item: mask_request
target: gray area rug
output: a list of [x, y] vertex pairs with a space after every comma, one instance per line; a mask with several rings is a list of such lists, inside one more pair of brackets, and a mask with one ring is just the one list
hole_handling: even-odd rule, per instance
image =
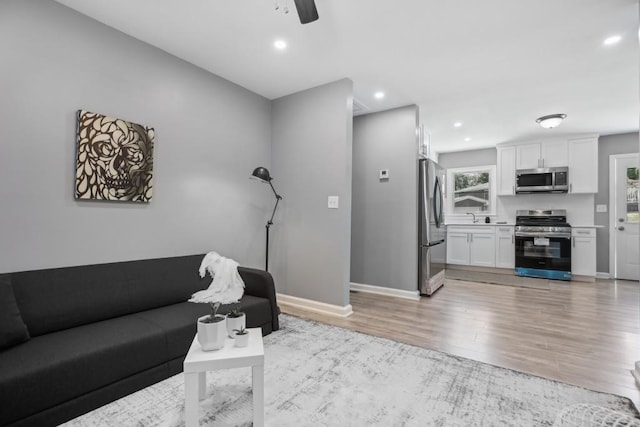
[[512, 275], [470, 271], [453, 269], [447, 269], [445, 272], [445, 278], [448, 279], [470, 281], [494, 284], [531, 288], [545, 290], [550, 290], [550, 280]]
[[[268, 426], [364, 426], [368, 425], [405, 426], [551, 426], [563, 408], [579, 403], [601, 406], [633, 416], [638, 416], [629, 399], [598, 392], [441, 353], [339, 328], [282, 315], [280, 330], [265, 337], [265, 419]], [[183, 426], [183, 376], [180, 374], [70, 421], [66, 426]], [[251, 426], [252, 412], [250, 368], [210, 372], [207, 377], [207, 397], [200, 404], [200, 426]]]

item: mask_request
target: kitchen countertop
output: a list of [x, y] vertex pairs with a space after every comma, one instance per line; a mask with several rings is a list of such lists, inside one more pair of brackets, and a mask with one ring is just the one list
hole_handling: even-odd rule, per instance
[[495, 222], [488, 223], [480, 222], [476, 223], [466, 222], [454, 222], [450, 223], [445, 223], [446, 226], [516, 226], [514, 225], [516, 224], [512, 223], [499, 224]]
[[[515, 223], [499, 224], [495, 222], [489, 223], [480, 222], [476, 223], [466, 222], [452, 222], [450, 223], [445, 223], [444, 226], [515, 226]], [[571, 228], [603, 228], [608, 227], [601, 225], [593, 225], [575, 224], [571, 224]]]

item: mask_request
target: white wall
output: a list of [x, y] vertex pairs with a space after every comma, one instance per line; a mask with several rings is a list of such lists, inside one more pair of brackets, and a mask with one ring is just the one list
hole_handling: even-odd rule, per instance
[[[352, 233], [351, 252], [351, 282], [394, 288], [411, 291], [417, 291], [418, 236], [417, 223], [417, 159], [418, 149], [416, 131], [418, 124], [418, 107], [414, 105], [382, 112], [354, 117]], [[379, 177], [379, 169], [389, 169], [389, 179], [381, 181]]]
[[[265, 188], [247, 178], [257, 165], [270, 166], [270, 101], [77, 13], [55, 2], [3, 0], [0, 4], [0, 187], [0, 272], [200, 253], [214, 249], [249, 266], [262, 267], [264, 254], [264, 224], [270, 212], [269, 195]], [[80, 201], [74, 200], [76, 110], [82, 108], [155, 127], [154, 196], [150, 204]]]
[[[272, 245], [273, 259], [270, 270], [274, 277], [278, 292], [297, 297], [313, 300], [343, 307], [349, 305], [351, 217], [352, 137], [352, 98], [353, 85], [350, 80], [344, 79], [274, 100], [272, 104], [272, 150], [274, 186], [283, 197], [272, 231], [273, 241]], [[339, 209], [327, 209], [327, 198], [331, 195], [339, 196]]]

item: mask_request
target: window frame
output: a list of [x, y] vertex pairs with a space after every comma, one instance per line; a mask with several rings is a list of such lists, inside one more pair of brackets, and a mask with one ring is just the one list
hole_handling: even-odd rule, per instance
[[[447, 182], [445, 196], [446, 214], [448, 218], [464, 218], [468, 217], [466, 212], [488, 216], [495, 216], [497, 209], [497, 197], [496, 169], [496, 165], [484, 165], [480, 166], [457, 168], [449, 168], [446, 172]], [[455, 175], [465, 173], [477, 173], [480, 172], [489, 172], [489, 209], [485, 211], [470, 207], [463, 213], [454, 211], [454, 194], [455, 188], [454, 179]]]

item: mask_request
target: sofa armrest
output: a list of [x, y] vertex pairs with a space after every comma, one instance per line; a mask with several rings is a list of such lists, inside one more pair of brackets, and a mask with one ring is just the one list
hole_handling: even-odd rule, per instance
[[269, 299], [272, 313], [272, 330], [275, 331], [279, 329], [279, 323], [278, 316], [280, 311], [277, 305], [275, 286], [271, 274], [263, 270], [261, 270], [239, 266], [238, 271], [245, 284], [245, 293], [254, 296]]

